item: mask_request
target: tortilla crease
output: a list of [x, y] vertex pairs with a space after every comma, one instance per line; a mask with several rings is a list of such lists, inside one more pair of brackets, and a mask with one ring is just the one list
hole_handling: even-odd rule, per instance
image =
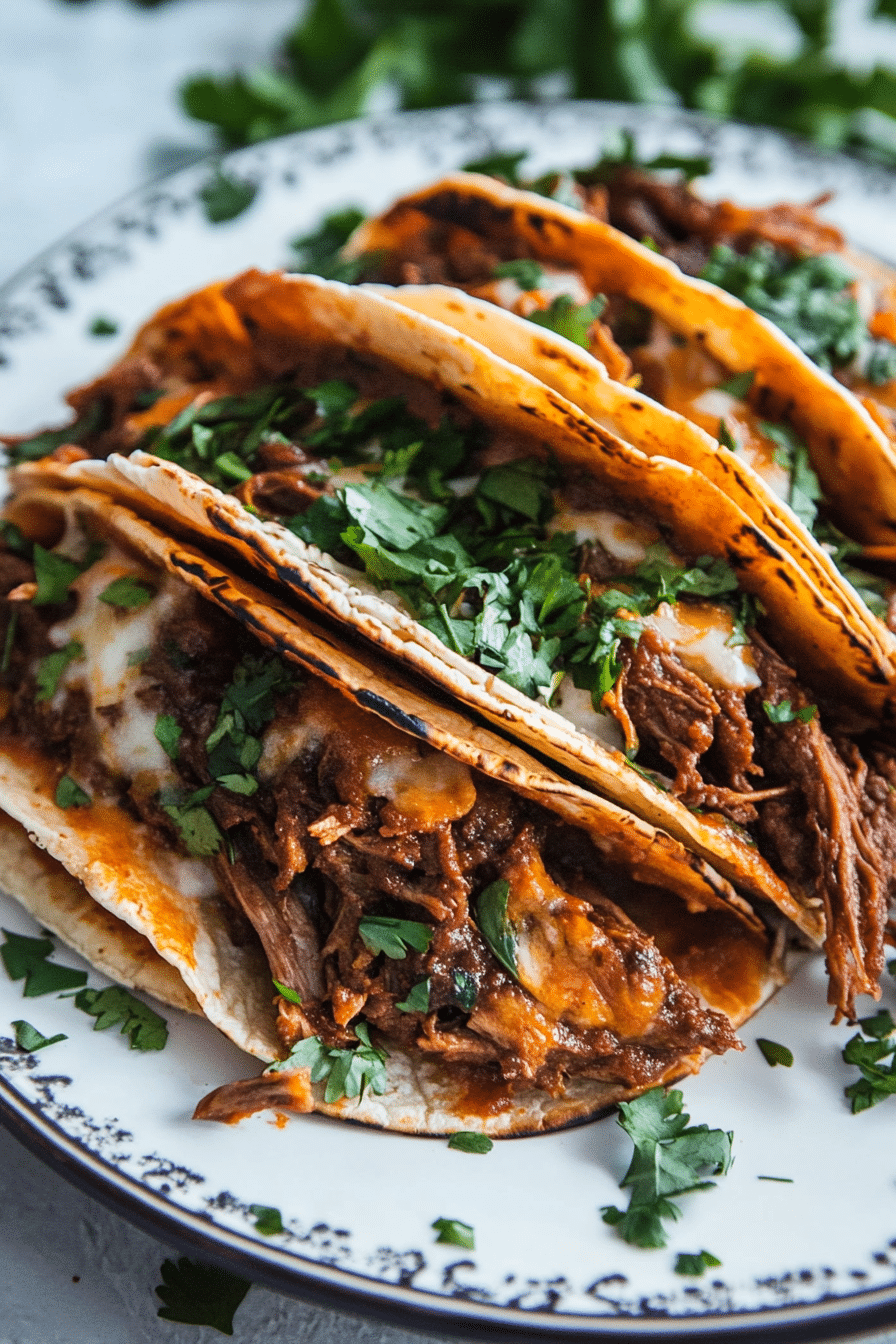
[[[872, 613], [799, 518], [746, 461], [678, 412], [668, 409], [636, 389], [611, 379], [604, 365], [587, 350], [560, 335], [461, 290], [438, 285], [375, 286], [378, 293], [460, 331], [537, 378], [583, 410], [593, 421], [623, 438], [650, 457], [664, 456], [699, 470], [736, 503], [753, 522], [800, 566], [819, 592], [846, 610], [876, 649], [878, 659], [891, 678], [896, 675], [896, 635]], [[881, 560], [889, 557], [888, 547], [868, 552]]]
[[[449, 708], [434, 705], [393, 673], [381, 674], [356, 659], [340, 641], [200, 553], [185, 547], [107, 496], [79, 488], [65, 493], [39, 489], [19, 494], [14, 515], [25, 532], [29, 517], [46, 543], [76, 526], [92, 538], [111, 542], [158, 571], [172, 575], [234, 618], [271, 650], [331, 685], [355, 705], [507, 786], [588, 833], [603, 858], [626, 863], [633, 877], [669, 900], [669, 909], [716, 916], [702, 952], [690, 946], [684, 975], [697, 992], [720, 1005], [735, 1027], [748, 1018], [787, 977], [782, 936], [771, 938], [764, 925], [724, 879], [674, 840], [623, 809], [561, 778], [518, 749]], [[170, 1002], [192, 1007], [193, 995], [207, 1018], [243, 1049], [267, 1061], [279, 1054], [270, 972], [261, 950], [235, 948], [228, 935], [223, 897], [209, 888], [207, 865], [163, 852], [151, 830], [111, 803], [61, 809], [53, 801], [61, 767], [34, 749], [10, 739], [0, 748], [0, 783], [6, 816], [0, 826], [0, 880], [41, 919], [103, 969]], [[460, 1128], [507, 1136], [544, 1130], [590, 1118], [640, 1090], [583, 1078], [573, 1079], [562, 1097], [531, 1088], [515, 1093], [506, 1085], [473, 1080], [465, 1088], [438, 1062], [408, 1048], [389, 1048], [387, 1092], [326, 1103], [323, 1084], [309, 1085], [308, 1069], [283, 1070], [271, 1079], [271, 1106], [317, 1111], [363, 1123], [417, 1133], [450, 1133]], [[660, 1079], [666, 1083], [698, 1070], [707, 1053], [701, 1049], [681, 1052]], [[138, 977], [136, 939], [149, 941], [163, 963]], [[741, 974], [720, 978], [718, 967], [720, 927]], [[170, 967], [184, 979], [182, 992], [171, 983]], [[28, 885], [47, 889], [35, 897], [23, 890]], [[85, 897], [102, 908], [85, 911]]]
[[[174, 331], [172, 365], [161, 368], [177, 390], [141, 416], [140, 425], [168, 399], [171, 416], [201, 389], [248, 388], [285, 376], [326, 378], [327, 359], [346, 357], [409, 375], [438, 391], [446, 405], [459, 402], [488, 426], [530, 445], [533, 453], [590, 473], [635, 510], [664, 524], [685, 554], [721, 556], [735, 571], [744, 589], [760, 598], [781, 649], [805, 679], [877, 716], [892, 713], [890, 670], [870, 638], [836, 602], [821, 592], [804, 569], [703, 473], [683, 463], [645, 453], [623, 441], [532, 375], [500, 358], [469, 337], [369, 290], [306, 277], [252, 272], [199, 292], [195, 357], [190, 357], [191, 298], [165, 308], [137, 335], [130, 357], [150, 347], [164, 355], [166, 330]], [[679, 840], [752, 899], [771, 901], [816, 944], [824, 938], [824, 920], [809, 891], [791, 890], [737, 828], [722, 819], [696, 813], [634, 770], [624, 755], [581, 733], [567, 720], [442, 644], [431, 632], [383, 598], [373, 586], [274, 522], [262, 523], [237, 501], [175, 465], [138, 452], [108, 459], [28, 464], [11, 473], [14, 490], [42, 480], [64, 488], [82, 484], [110, 491], [169, 530], [250, 569], [274, 594], [287, 592], [299, 603], [347, 626], [530, 749], [541, 753], [606, 797]], [[248, 336], [233, 357], [233, 310], [237, 312]], [[220, 310], [223, 340], [215, 344], [209, 310]], [[183, 384], [201, 358], [206, 382]], [[248, 362], [249, 332], [255, 363]]]
[[[513, 246], [515, 253], [578, 270], [591, 291], [621, 293], [652, 310], [675, 331], [691, 336], [735, 375], [755, 371], [755, 387], [777, 414], [786, 416], [807, 445], [814, 470], [849, 535], [868, 544], [888, 544], [896, 540], [896, 447], [857, 398], [815, 364], [778, 328], [722, 289], [684, 274], [675, 264], [605, 223], [571, 207], [478, 174], [456, 173], [400, 200], [382, 216], [364, 222], [350, 240], [347, 255], [392, 251], [404, 239], [413, 239], [432, 224], [458, 230], [473, 246], [477, 237]], [[864, 482], [861, 492], [855, 490], [856, 480]]]

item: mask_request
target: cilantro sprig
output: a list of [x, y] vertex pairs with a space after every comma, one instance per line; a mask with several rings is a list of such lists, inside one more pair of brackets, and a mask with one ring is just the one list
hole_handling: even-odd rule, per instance
[[287, 1058], [270, 1066], [270, 1072], [297, 1066], [310, 1068], [311, 1083], [326, 1081], [325, 1101], [330, 1104], [343, 1098], [362, 1098], [368, 1089], [379, 1096], [385, 1092], [387, 1079], [385, 1062], [388, 1057], [387, 1051], [371, 1044], [368, 1025], [360, 1021], [354, 1028], [358, 1043], [355, 1047], [343, 1048], [327, 1046], [319, 1036], [308, 1037], [295, 1044]]
[[842, 1051], [844, 1062], [857, 1066], [861, 1075], [860, 1079], [845, 1088], [845, 1094], [850, 1101], [852, 1112], [856, 1114], [873, 1107], [896, 1093], [896, 1023], [888, 1010], [882, 1008], [875, 1015], [858, 1020], [862, 1031], [852, 1037]]
[[630, 1190], [629, 1206], [625, 1211], [607, 1205], [601, 1210], [604, 1221], [616, 1227], [626, 1242], [646, 1248], [658, 1248], [668, 1244], [663, 1219], [678, 1220], [681, 1211], [670, 1197], [714, 1187], [715, 1182], [706, 1177], [723, 1175], [731, 1164], [733, 1134], [701, 1125], [689, 1126], [690, 1116], [683, 1113], [683, 1094], [676, 1089], [666, 1094], [662, 1088], [655, 1088], [627, 1103], [621, 1103], [617, 1122], [633, 1141], [634, 1153], [628, 1170], [620, 1183], [621, 1188]]
[[115, 1026], [120, 1026], [120, 1034], [127, 1036], [131, 1049], [143, 1051], [164, 1050], [168, 1037], [166, 1020], [122, 987], [111, 986], [104, 989], [84, 988], [74, 996], [75, 1006], [96, 1019], [93, 1030], [102, 1031]]
[[201, 1326], [206, 1325], [226, 1335], [233, 1335], [234, 1315], [251, 1287], [251, 1282], [225, 1269], [181, 1257], [177, 1261], [165, 1260], [161, 1267], [162, 1283], [154, 1290], [163, 1304], [157, 1311], [158, 1317], [169, 1321]]

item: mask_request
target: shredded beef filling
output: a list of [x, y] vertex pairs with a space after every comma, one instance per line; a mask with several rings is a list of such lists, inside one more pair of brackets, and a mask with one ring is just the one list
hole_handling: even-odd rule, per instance
[[[584, 831], [570, 845], [567, 826], [505, 786], [434, 755], [316, 681], [283, 673], [252, 792], [216, 786], [203, 801], [223, 841], [210, 860], [234, 915], [235, 938], [257, 937], [268, 958], [272, 977], [295, 993], [277, 1000], [283, 1049], [312, 1034], [335, 1049], [356, 1044], [354, 1026], [363, 1019], [395, 1041], [439, 1058], [466, 1076], [471, 1068], [510, 1085], [560, 1090], [571, 1075], [645, 1087], [696, 1050], [720, 1052], [737, 1044], [727, 1017], [702, 1005], [652, 939], [625, 911], [626, 903], [650, 907], [676, 898], [646, 888], [601, 859]], [[142, 700], [147, 708], [176, 721], [180, 731], [174, 768], [185, 793], [213, 784], [209, 743], [227, 693], [248, 658], [258, 674], [259, 648], [218, 610], [189, 597], [167, 619], [142, 662]], [[10, 697], [0, 736], [32, 742], [80, 780], [89, 768], [96, 795], [111, 797], [160, 834], [160, 844], [184, 846], [186, 833], [161, 805], [159, 792], [102, 765], [102, 734], [82, 691], [63, 685], [51, 698], [35, 701], [35, 666], [55, 646], [48, 633], [65, 609], [6, 602], [22, 618], [4, 677], [18, 688]], [[517, 958], [516, 974], [501, 964], [477, 921], [477, 903], [486, 887], [504, 881]], [[427, 934], [423, 950], [409, 943], [401, 957], [373, 948], [361, 933], [363, 919], [410, 920]], [[409, 1008], [407, 998], [424, 981], [429, 992], [426, 1010]], [[10, 566], [10, 578], [20, 583], [26, 571]], [[432, 773], [445, 787], [425, 784]]]

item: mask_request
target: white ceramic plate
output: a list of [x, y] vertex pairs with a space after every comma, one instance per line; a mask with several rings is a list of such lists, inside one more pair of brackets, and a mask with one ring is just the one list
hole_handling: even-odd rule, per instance
[[[599, 1206], [626, 1201], [616, 1186], [628, 1163], [629, 1142], [611, 1119], [550, 1136], [499, 1143], [486, 1158], [448, 1150], [445, 1142], [384, 1134], [316, 1117], [297, 1117], [281, 1128], [258, 1116], [234, 1128], [191, 1123], [192, 1106], [212, 1087], [245, 1073], [246, 1059], [201, 1021], [170, 1012], [171, 1040], [163, 1054], [130, 1053], [122, 1036], [91, 1033], [92, 1022], [64, 999], [22, 1000], [20, 984], [0, 978], [0, 1118], [58, 1168], [143, 1226], [284, 1290], [422, 1326], [501, 1338], [820, 1338], [890, 1324], [896, 1317], [896, 1100], [857, 1117], [849, 1113], [842, 1088], [856, 1076], [839, 1055], [851, 1029], [829, 1027], [822, 965], [815, 959], [742, 1034], [746, 1050], [713, 1061], [683, 1089], [693, 1121], [734, 1130], [736, 1163], [715, 1191], [685, 1197], [667, 1249], [648, 1253], [626, 1246], [599, 1217]], [[397, 194], [494, 149], [531, 148], [531, 170], [592, 162], [611, 131], [632, 129], [643, 152], [710, 153], [717, 164], [706, 191], [746, 200], [805, 199], [831, 187], [839, 193], [828, 212], [860, 244], [896, 260], [896, 179], [853, 162], [818, 156], [772, 133], [714, 124], [681, 112], [593, 104], [489, 105], [370, 120], [295, 136], [233, 155], [228, 167], [259, 186], [253, 207], [231, 223], [209, 226], [196, 198], [208, 168], [190, 168], [108, 210], [35, 261], [0, 293], [0, 424], [10, 432], [60, 420], [63, 390], [102, 370], [151, 310], [184, 291], [252, 264], [270, 268], [289, 259], [288, 241], [346, 203], [378, 210]], [[34, 1057], [15, 1050], [7, 1024], [20, 1017], [69, 1039]], [[476, 1227], [476, 1252], [434, 1244], [433, 1219], [456, 1217]], [[676, 1253], [708, 1249], [723, 1263], [698, 1280], [674, 1274]], [[255, 1232], [250, 1204], [278, 1206], [288, 1231], [268, 1239]], [[754, 1042], [757, 1034], [789, 1045], [796, 1057], [793, 1069], [769, 1068]], [[35, 932], [29, 918], [0, 896], [2, 924], [18, 932]], [[115, 340], [91, 338], [87, 325], [100, 314], [121, 323]], [[884, 1002], [896, 1007], [889, 977]]]

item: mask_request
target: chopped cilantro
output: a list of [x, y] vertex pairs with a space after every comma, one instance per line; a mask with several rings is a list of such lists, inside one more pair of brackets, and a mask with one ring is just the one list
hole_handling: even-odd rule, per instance
[[513, 926], [507, 916], [507, 909], [510, 890], [510, 884], [507, 880], [501, 879], [490, 884], [480, 893], [476, 906], [476, 921], [489, 947], [499, 962], [516, 978], [517, 972], [516, 943]]
[[139, 666], [148, 659], [152, 652], [151, 647], [147, 646], [134, 651], [127, 656], [127, 667]]
[[750, 370], [733, 376], [719, 385], [717, 390], [725, 393], [739, 400], [744, 400], [748, 397], [755, 379], [755, 370]]
[[235, 667], [231, 682], [225, 690], [215, 724], [205, 743], [210, 773], [219, 784], [233, 792], [245, 795], [253, 794], [258, 786], [253, 773], [262, 754], [261, 730], [274, 718], [276, 696], [296, 684], [296, 674], [278, 659], [246, 656]]
[[720, 419], [716, 436], [720, 444], [733, 452], [737, 452], [739, 447], [738, 443], [724, 419]]
[[462, 969], [455, 969], [452, 974], [454, 1002], [465, 1012], [471, 1012], [475, 1005], [477, 999], [478, 991], [476, 982], [472, 975]]
[[51, 699], [57, 690], [60, 679], [68, 666], [83, 655], [83, 646], [79, 641], [73, 640], [57, 651], [42, 658], [38, 664], [35, 676], [37, 691], [35, 695], [35, 702], [42, 702]]
[[784, 700], [776, 705], [768, 701], [763, 701], [763, 709], [769, 721], [774, 724], [784, 724], [798, 720], [807, 724], [813, 720], [817, 713], [817, 706], [813, 704], [794, 709], [790, 700]]
[[382, 916], [364, 916], [359, 920], [358, 931], [362, 940], [369, 951], [375, 954], [382, 952], [391, 959], [404, 960], [409, 947], [421, 952], [427, 951], [433, 936], [433, 928], [423, 923]]
[[198, 191], [198, 195], [202, 203], [205, 215], [209, 222], [215, 224], [229, 221], [244, 213], [254, 201], [258, 189], [257, 184], [223, 171], [219, 166]]
[[63, 603], [67, 599], [69, 588], [84, 570], [84, 565], [68, 558], [47, 550], [39, 544], [34, 545], [34, 562], [37, 590], [32, 600], [33, 605], [51, 605]]
[[162, 1283], [155, 1288], [156, 1294], [164, 1304], [157, 1312], [158, 1317], [174, 1322], [211, 1327], [226, 1335], [233, 1335], [234, 1315], [252, 1285], [250, 1281], [225, 1269], [180, 1257], [177, 1261], [165, 1260], [161, 1267]]
[[249, 1206], [249, 1211], [255, 1218], [255, 1228], [262, 1236], [271, 1236], [279, 1234], [285, 1231], [280, 1210], [275, 1207], [254, 1204]]
[[870, 342], [863, 357], [863, 372], [865, 377], [872, 385], [881, 386], [896, 377], [896, 345], [888, 341], [881, 340]]
[[787, 502], [793, 511], [806, 527], [813, 531], [816, 522], [819, 503], [823, 497], [817, 475], [810, 464], [808, 450], [805, 445], [788, 425], [760, 421], [759, 426], [763, 433], [776, 444], [775, 461], [788, 472], [790, 480]]
[[9, 551], [23, 558], [30, 559], [33, 548], [33, 544], [25, 536], [19, 527], [11, 521], [6, 519], [0, 519], [0, 539]]
[[794, 1064], [794, 1056], [788, 1048], [780, 1044], [764, 1038], [757, 1038], [756, 1043], [767, 1063], [773, 1067], [780, 1065], [789, 1068]]
[[466, 1131], [460, 1131], [451, 1135], [448, 1141], [448, 1148], [474, 1154], [486, 1154], [490, 1152], [494, 1145], [492, 1140], [484, 1134]]
[[79, 786], [76, 781], [67, 774], [63, 774], [59, 780], [54, 794], [56, 805], [63, 809], [67, 809], [71, 807], [90, 806], [92, 801], [90, 795]]
[[495, 266], [492, 273], [495, 278], [507, 278], [515, 281], [523, 291], [530, 291], [539, 288], [544, 280], [544, 271], [540, 263], [531, 259], [522, 258], [500, 263]]
[[203, 787], [190, 794], [178, 789], [163, 789], [158, 796], [161, 808], [171, 819], [179, 831], [180, 837], [188, 853], [194, 857], [211, 857], [219, 852], [223, 838], [211, 813], [202, 805], [214, 789], [212, 785]]
[[469, 161], [463, 165], [463, 171], [482, 174], [502, 179], [514, 186], [522, 185], [519, 173], [520, 164], [528, 157], [528, 150], [524, 149], [519, 151], [494, 151], [484, 156]]
[[768, 1175], [758, 1175], [756, 1179], [760, 1180], [778, 1183], [794, 1183], [793, 1178], [786, 1178]]
[[674, 1272], [680, 1275], [697, 1277], [702, 1275], [707, 1268], [718, 1267], [722, 1265], [722, 1261], [706, 1250], [702, 1250], [697, 1254], [679, 1253], [674, 1266]]
[[327, 215], [317, 229], [292, 241], [291, 246], [297, 253], [297, 268], [308, 274], [318, 275], [326, 279], [354, 283], [360, 278], [364, 265], [364, 258], [343, 258], [340, 254], [345, 243], [365, 217], [364, 212], [358, 208], [351, 206]]
[[766, 243], [759, 243], [745, 256], [724, 245], [716, 245], [701, 276], [731, 293], [779, 327], [812, 359], [823, 368], [830, 369], [847, 363], [859, 353], [866, 339], [866, 329], [855, 298], [848, 290], [855, 277], [840, 257], [831, 253], [794, 257]]
[[425, 1013], [429, 1012], [430, 992], [430, 980], [427, 978], [413, 986], [404, 1001], [395, 1003], [396, 1008], [403, 1012], [418, 1012]]
[[631, 1191], [628, 1209], [624, 1211], [609, 1205], [601, 1209], [604, 1221], [618, 1228], [620, 1235], [632, 1244], [647, 1248], [657, 1248], [666, 1245], [667, 1236], [661, 1220], [678, 1218], [681, 1212], [669, 1196], [712, 1188], [714, 1184], [706, 1176], [725, 1174], [731, 1163], [732, 1134], [702, 1125], [689, 1127], [690, 1116], [683, 1114], [683, 1094], [677, 1090], [666, 1093], [659, 1086], [626, 1103], [620, 1103], [618, 1123], [634, 1142], [634, 1153], [629, 1168], [619, 1185]]
[[74, 997], [76, 1007], [97, 1019], [94, 1026], [94, 1031], [101, 1031], [120, 1024], [120, 1033], [128, 1037], [131, 1049], [143, 1051], [156, 1051], [164, 1049], [168, 1038], [168, 1031], [165, 1019], [120, 986], [112, 986], [101, 990], [88, 988], [81, 989]]
[[272, 982], [280, 995], [289, 1002], [298, 1005], [302, 1005], [302, 999], [297, 991], [289, 987], [274, 979]]
[[144, 582], [131, 575], [126, 575], [114, 580], [98, 595], [100, 601], [117, 608], [124, 609], [134, 609], [142, 607], [152, 600], [153, 590]]
[[449, 1218], [438, 1218], [430, 1225], [438, 1234], [436, 1238], [436, 1243], [450, 1244], [471, 1250], [475, 1250], [475, 1232], [472, 1226], [457, 1219]]
[[887, 618], [889, 584], [886, 579], [869, 573], [851, 564], [851, 559], [860, 559], [864, 549], [861, 544], [848, 538], [828, 520], [819, 520], [813, 529], [813, 533], [843, 577], [850, 583], [871, 611], [882, 619]]
[[99, 315], [92, 320], [88, 327], [89, 334], [95, 337], [104, 337], [116, 335], [119, 329], [117, 322], [103, 315]]
[[547, 308], [536, 310], [528, 315], [530, 321], [546, 328], [582, 347], [588, 348], [588, 334], [591, 326], [601, 315], [606, 305], [605, 296], [599, 295], [582, 305], [577, 305], [569, 295], [561, 294], [555, 297]]
[[183, 731], [173, 716], [165, 714], [158, 714], [154, 726], [154, 736], [163, 748], [166, 754], [173, 762], [178, 759], [180, 739]]
[[38, 460], [53, 453], [57, 448], [67, 444], [82, 444], [103, 427], [106, 413], [104, 405], [99, 400], [92, 403], [83, 415], [71, 424], [58, 430], [46, 430], [28, 439], [9, 445], [9, 454], [13, 463]]
[[33, 1053], [51, 1045], [68, 1039], [67, 1035], [60, 1033], [50, 1037], [45, 1036], [31, 1024], [24, 1020], [14, 1020], [11, 1024], [15, 1030], [15, 1037], [17, 1048]]
[[3, 929], [5, 941], [0, 950], [0, 954], [9, 977], [13, 980], [25, 979], [23, 997], [36, 997], [82, 987], [87, 981], [87, 973], [47, 961], [55, 947], [49, 937], [35, 938], [10, 932]]
[[[861, 1079], [845, 1088], [845, 1094], [850, 1100], [853, 1114], [869, 1109], [896, 1092], [896, 1024], [888, 1010], [878, 1010], [874, 1016], [858, 1020], [862, 1031], [851, 1038], [842, 1051], [844, 1061], [859, 1068]], [[889, 1066], [883, 1062], [890, 1059]]]
[[329, 1104], [344, 1098], [362, 1098], [367, 1088], [376, 1095], [384, 1094], [387, 1080], [385, 1064], [388, 1052], [372, 1045], [367, 1025], [360, 1021], [354, 1028], [359, 1045], [349, 1048], [327, 1047], [319, 1036], [308, 1037], [294, 1045], [287, 1058], [272, 1065], [268, 1071], [276, 1071], [292, 1066], [309, 1067], [312, 1083], [326, 1081], [325, 1100]]

